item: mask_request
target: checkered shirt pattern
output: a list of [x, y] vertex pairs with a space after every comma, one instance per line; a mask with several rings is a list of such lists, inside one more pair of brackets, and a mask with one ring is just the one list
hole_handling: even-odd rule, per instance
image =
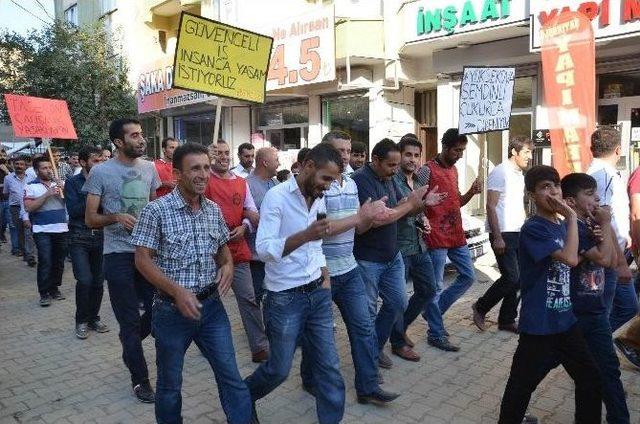
[[175, 189], [169, 194], [147, 204], [143, 209], [132, 233], [132, 243], [136, 246], [148, 247], [156, 252], [155, 262], [166, 276], [181, 286], [196, 292], [214, 282], [218, 270], [214, 258], [219, 248], [225, 245], [229, 239], [229, 232], [220, 209], [215, 203], [201, 196], [201, 209], [194, 213], [180, 193], [179, 189]]

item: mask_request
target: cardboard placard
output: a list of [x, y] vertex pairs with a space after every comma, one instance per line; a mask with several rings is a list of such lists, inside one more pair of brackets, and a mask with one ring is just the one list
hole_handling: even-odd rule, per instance
[[10, 94], [5, 94], [4, 96], [15, 137], [38, 138], [46, 138], [69, 139], [75, 140], [78, 138], [69, 113], [67, 102], [63, 100], [50, 99], [35, 97]]
[[460, 89], [459, 110], [459, 134], [474, 134], [505, 130], [509, 129], [515, 78], [515, 67], [493, 67], [472, 66], [463, 68], [463, 78]]
[[264, 103], [267, 73], [273, 38], [184, 12], [181, 15], [174, 61], [173, 87], [259, 103]]

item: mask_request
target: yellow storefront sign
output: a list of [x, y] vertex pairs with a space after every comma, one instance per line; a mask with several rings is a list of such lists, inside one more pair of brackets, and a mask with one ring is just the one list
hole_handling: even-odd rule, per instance
[[230, 98], [262, 103], [265, 99], [266, 78], [273, 38], [183, 12], [181, 17], [174, 61], [174, 87], [207, 93]]

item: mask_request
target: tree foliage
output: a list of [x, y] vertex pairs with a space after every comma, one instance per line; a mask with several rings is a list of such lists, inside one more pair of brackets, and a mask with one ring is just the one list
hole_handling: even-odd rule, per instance
[[[105, 145], [108, 141], [108, 125], [111, 120], [125, 116], [137, 115], [134, 92], [127, 80], [127, 69], [123, 59], [113, 52], [111, 37], [100, 23], [93, 26], [74, 27], [57, 21], [50, 26], [25, 36], [15, 33], [0, 33], [0, 92], [19, 94], [67, 100], [79, 143], [67, 144], [68, 149], [76, 150], [82, 144]], [[8, 123], [4, 98], [0, 97], [0, 118]], [[65, 141], [56, 139], [57, 144]]]

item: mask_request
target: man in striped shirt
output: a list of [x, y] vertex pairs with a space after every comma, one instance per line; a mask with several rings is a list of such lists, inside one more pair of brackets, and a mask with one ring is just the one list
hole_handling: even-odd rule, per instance
[[25, 186], [24, 208], [29, 214], [33, 234], [38, 253], [37, 280], [40, 297], [40, 306], [45, 307], [51, 305], [51, 299], [62, 300], [64, 298], [59, 289], [62, 279], [67, 248], [68, 217], [64, 202], [61, 195], [63, 187], [61, 181], [53, 181], [53, 165], [47, 156], [34, 159], [33, 166], [37, 173], [37, 178]]
[[[384, 213], [385, 207], [383, 199], [364, 206], [360, 212], [362, 217], [361, 223], [354, 228], [339, 234], [325, 238], [322, 247], [326, 260], [331, 282], [332, 297], [340, 311], [346, 326], [351, 346], [351, 352], [355, 370], [355, 384], [358, 402], [383, 404], [395, 400], [400, 395], [380, 389], [377, 362], [377, 338], [373, 322], [370, 317], [364, 283], [357, 263], [353, 254], [354, 235], [356, 231], [360, 233], [367, 231], [377, 216]], [[343, 174], [340, 178], [332, 182], [329, 189], [324, 194], [327, 218], [331, 220], [337, 220], [358, 214], [360, 207], [357, 185], [349, 176]], [[340, 152], [345, 170], [349, 163], [351, 147], [350, 135], [340, 131], [333, 131], [324, 136], [322, 142], [330, 144]], [[303, 357], [301, 367], [301, 374], [303, 381], [303, 388], [310, 393], [315, 394], [315, 385], [308, 356], [304, 354], [305, 350], [303, 343]]]

